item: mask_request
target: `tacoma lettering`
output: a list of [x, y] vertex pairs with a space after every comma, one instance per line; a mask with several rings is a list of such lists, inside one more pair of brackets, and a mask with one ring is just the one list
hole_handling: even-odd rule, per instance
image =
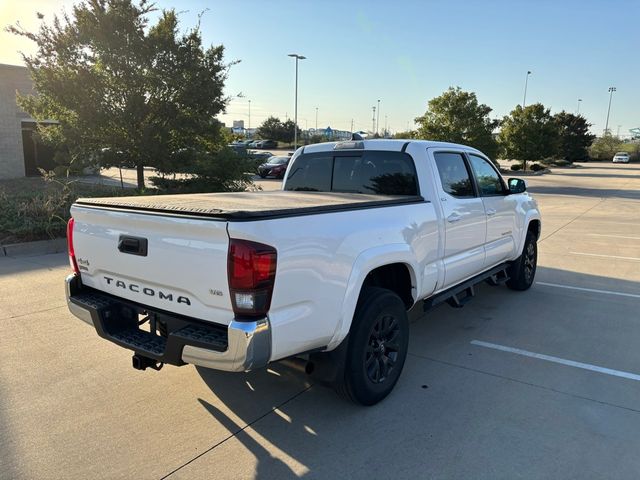
[[[167, 293], [159, 290], [157, 291], [148, 287], [143, 287], [137, 284], [131, 283], [128, 284], [121, 280], [115, 280], [113, 277], [103, 276], [108, 286], [113, 284], [118, 288], [127, 289], [135, 293], [142, 293], [148, 296], [157, 297], [161, 300], [166, 300], [170, 302], [174, 302], [174, 295], [171, 293]], [[181, 303], [187, 305], [191, 305], [191, 302], [189, 298], [185, 296], [177, 296], [175, 300], [176, 303]]]

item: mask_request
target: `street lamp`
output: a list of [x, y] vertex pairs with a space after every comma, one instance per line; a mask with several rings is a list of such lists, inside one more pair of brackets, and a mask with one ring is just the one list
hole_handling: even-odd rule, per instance
[[298, 54], [290, 54], [287, 56], [295, 58], [295, 100], [294, 125], [295, 123], [294, 130], [294, 150], [298, 149], [297, 148], [297, 132], [298, 128], [297, 123], [297, 114], [298, 92], [298, 61], [306, 59], [306, 57]]
[[531, 71], [527, 71], [525, 82], [524, 94], [522, 107], [524, 110], [526, 103], [526, 97], [527, 93], [528, 79], [532, 72]]
[[249, 98], [248, 103], [248, 130], [252, 129], [251, 128], [251, 101]]
[[380, 99], [378, 99], [377, 102], [377, 112], [376, 127], [375, 131], [376, 135], [378, 135], [379, 125], [380, 105]]
[[609, 86], [608, 91], [610, 93], [610, 97], [609, 99], [607, 115], [604, 133], [606, 135], [608, 131], [608, 125], [610, 113], [611, 104], [612, 98], [612, 93], [616, 91], [616, 87], [610, 87]]
[[372, 135], [376, 134], [375, 133], [376, 127], [376, 106], [372, 106]]
[[579, 115], [580, 111], [580, 107], [582, 100], [581, 98], [578, 98], [577, 109], [577, 115]]
[[316, 107], [315, 110], [316, 110], [315, 123], [315, 129], [317, 132], [318, 128], [318, 107]]

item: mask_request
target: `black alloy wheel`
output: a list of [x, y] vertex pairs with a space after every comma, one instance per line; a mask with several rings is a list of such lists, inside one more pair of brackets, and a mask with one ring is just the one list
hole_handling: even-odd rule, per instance
[[530, 288], [534, 281], [537, 265], [537, 249], [536, 236], [533, 232], [529, 231], [526, 237], [524, 247], [522, 253], [518, 259], [513, 261], [507, 272], [509, 279], [506, 283], [508, 287], [514, 290], [523, 291]]
[[381, 401], [392, 391], [400, 376], [407, 356], [409, 335], [409, 323], [405, 304], [395, 292], [387, 289], [375, 287], [363, 287], [353, 319], [349, 335], [345, 340], [346, 354], [342, 373], [335, 384], [335, 388], [341, 395], [357, 404], [366, 405], [373, 405]]
[[398, 341], [400, 333], [400, 328], [398, 320], [393, 315], [383, 314], [376, 320], [370, 333], [368, 345], [365, 352], [364, 366], [368, 377], [371, 382], [377, 384], [385, 382], [391, 373], [397, 362], [400, 348]]

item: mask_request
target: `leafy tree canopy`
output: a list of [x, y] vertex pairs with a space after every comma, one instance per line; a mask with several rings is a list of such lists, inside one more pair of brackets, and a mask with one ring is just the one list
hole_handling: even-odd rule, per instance
[[[199, 24], [184, 33], [179, 33], [177, 13], [173, 10], [163, 10], [156, 24], [150, 25], [148, 17], [155, 7], [146, 0], [86, 0], [74, 6], [71, 14], [56, 15], [50, 25], [43, 23], [37, 33], [27, 32], [19, 26], [8, 27], [8, 31], [28, 38], [37, 43], [37, 54], [23, 58], [33, 78], [38, 95], [18, 98], [21, 107], [36, 119], [53, 119], [59, 122], [56, 127], [43, 129], [43, 133], [51, 142], [66, 145], [71, 162], [81, 163], [87, 159], [109, 161], [106, 157], [121, 157], [138, 167], [138, 187], [144, 188], [143, 166], [155, 166], [161, 171], [176, 171], [177, 156], [183, 160], [185, 150], [214, 152], [219, 142], [219, 125], [213, 118], [224, 110], [226, 102], [223, 90], [229, 67], [223, 60], [223, 46], [203, 47]], [[111, 156], [103, 156], [100, 152], [112, 152]]]
[[281, 134], [282, 127], [282, 123], [278, 117], [270, 116], [259, 126], [256, 133], [258, 134], [260, 138], [277, 140]]
[[[260, 137], [264, 139], [269, 139], [289, 143], [294, 141], [295, 123], [293, 120], [289, 120], [282, 122], [279, 118], [271, 116], [264, 121], [258, 129], [257, 132]], [[298, 127], [298, 136], [300, 139], [301, 131]]]
[[619, 137], [608, 134], [596, 139], [592, 144], [589, 150], [590, 155], [593, 159], [602, 160], [612, 160], [613, 156], [619, 151], [623, 150], [623, 143]]
[[451, 87], [441, 95], [430, 100], [426, 111], [424, 115], [415, 119], [418, 126], [415, 138], [419, 138], [465, 144], [477, 149], [494, 159], [498, 151], [498, 145], [493, 136], [493, 131], [498, 125], [499, 121], [490, 119], [491, 108], [484, 104], [479, 104], [475, 93], [463, 91], [458, 87]]
[[504, 150], [506, 157], [522, 160], [526, 170], [526, 162], [539, 160], [556, 155], [558, 149], [559, 129], [549, 110], [539, 103], [523, 107], [519, 105], [511, 112], [509, 116], [505, 116], [501, 124], [501, 130], [499, 136], [499, 141]]
[[397, 132], [394, 136], [394, 138], [399, 139], [412, 139], [416, 138], [417, 132], [414, 130], [409, 130], [407, 131]]
[[593, 142], [596, 136], [589, 133], [589, 128], [591, 124], [587, 122], [586, 118], [580, 115], [576, 115], [563, 111], [554, 115], [554, 119], [559, 129], [559, 136], [558, 153], [560, 157], [573, 162], [574, 161], [584, 160], [588, 155], [587, 149]]

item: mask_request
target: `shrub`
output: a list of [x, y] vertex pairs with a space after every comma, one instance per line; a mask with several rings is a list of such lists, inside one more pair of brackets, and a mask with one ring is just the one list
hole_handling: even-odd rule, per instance
[[171, 176], [151, 177], [151, 181], [160, 193], [195, 193], [237, 191], [244, 191], [252, 186], [252, 177], [261, 161], [253, 159], [224, 148], [218, 152], [208, 153], [196, 152], [192, 161], [182, 169], [182, 177]]
[[552, 165], [560, 167], [568, 166], [572, 164], [573, 163], [567, 160], [560, 159], [553, 162]]
[[513, 171], [517, 171], [522, 170], [522, 164], [518, 163], [514, 163], [516, 164], [511, 165], [510, 169]]
[[535, 163], [530, 166], [530, 169], [535, 172], [543, 170], [545, 170], [545, 167], [537, 163]]
[[58, 179], [51, 173], [46, 173], [44, 178], [24, 178], [0, 182], [0, 203], [2, 207], [0, 211], [0, 244], [5, 244], [54, 238], [64, 237], [71, 204], [79, 197], [97, 197], [131, 195], [136, 195], [135, 191], [131, 189], [124, 190], [97, 185], [80, 183], [66, 179]]

